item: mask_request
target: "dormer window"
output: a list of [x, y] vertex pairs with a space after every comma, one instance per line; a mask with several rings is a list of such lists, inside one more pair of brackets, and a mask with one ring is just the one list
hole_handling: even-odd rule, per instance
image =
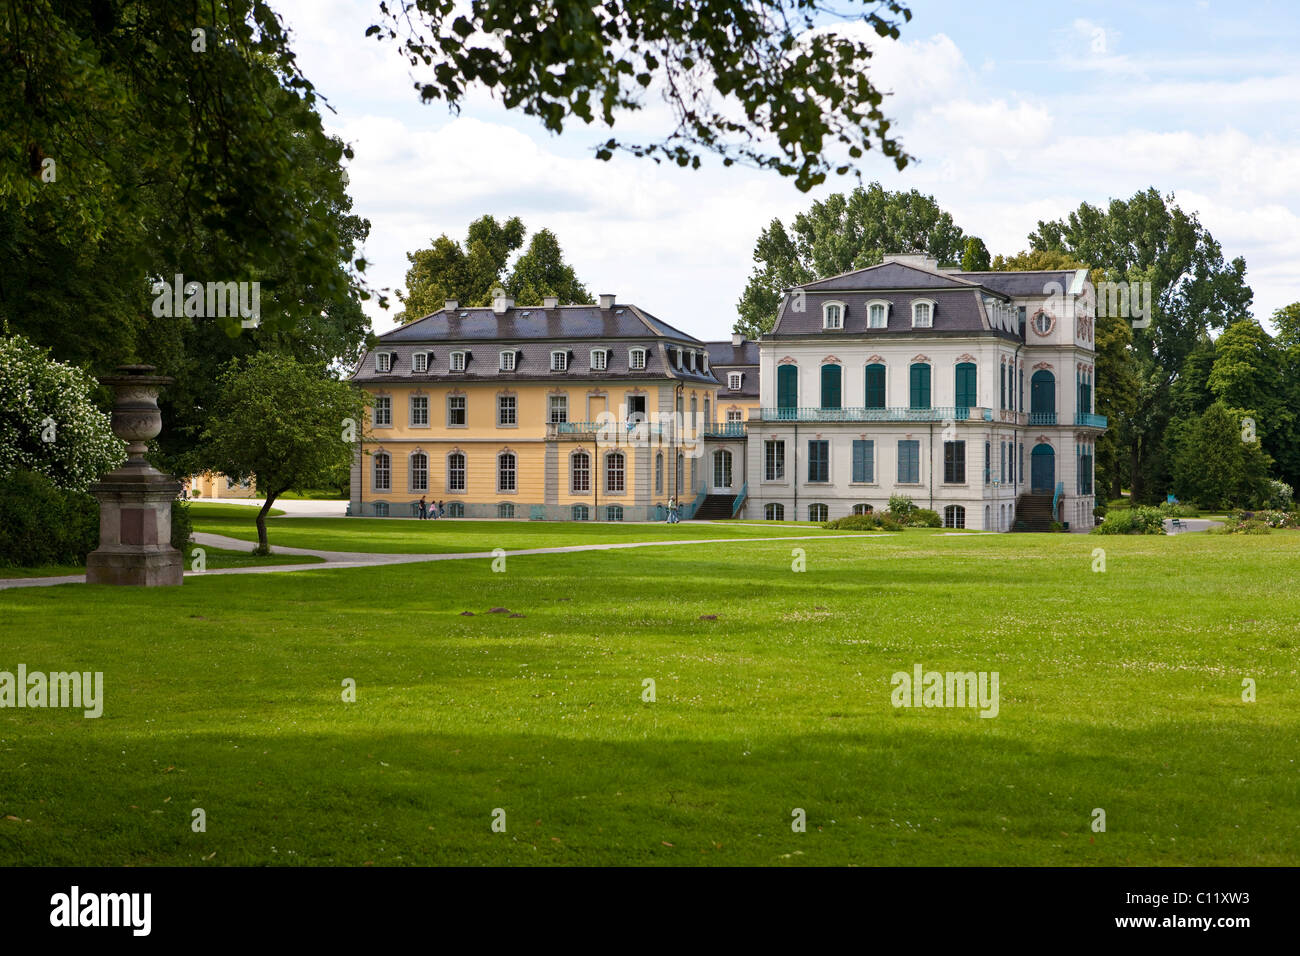
[[688, 370], [692, 372], [696, 372], [696, 360], [697, 354], [693, 351], [688, 353]]
[[515, 350], [506, 350], [499, 353], [499, 370], [508, 372], [515, 370], [516, 358], [516, 354]]
[[701, 368], [704, 373], [709, 373], [709, 361], [707, 352], [700, 353]]
[[455, 372], [460, 372], [465, 370], [466, 364], [466, 353], [463, 351], [452, 351], [449, 357], [449, 370]]
[[728, 388], [733, 391], [738, 391], [742, 388], [743, 380], [743, 373], [737, 372], [731, 372], [728, 376]]
[[823, 329], [834, 330], [844, 329], [844, 317], [845, 307], [843, 302], [828, 302], [823, 305]]
[[935, 303], [931, 300], [924, 300], [913, 303], [913, 319], [912, 324], [913, 328], [929, 328], [933, 327], [933, 316]]
[[379, 372], [391, 372], [391, 354], [386, 352], [376, 353], [376, 370]]
[[630, 349], [629, 356], [629, 368], [633, 370], [641, 370], [645, 368], [646, 353], [644, 349], [638, 348]]
[[568, 352], [559, 350], [551, 352], [551, 371], [566, 371], [568, 367]]
[[428, 353], [415, 353], [413, 357], [413, 371], [422, 373], [427, 372], [428, 358]]
[[887, 328], [890, 303], [884, 300], [873, 300], [866, 304], [868, 320], [868, 327], [872, 329], [882, 329]]
[[598, 350], [592, 350], [590, 358], [591, 360], [590, 365], [591, 369], [596, 371], [605, 370], [607, 366], [607, 351], [599, 348]]

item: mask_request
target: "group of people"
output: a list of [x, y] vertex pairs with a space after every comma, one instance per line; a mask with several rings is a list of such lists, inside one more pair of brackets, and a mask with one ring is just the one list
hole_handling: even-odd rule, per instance
[[444, 501], [440, 500], [435, 503], [426, 502], [426, 498], [422, 496], [418, 504], [418, 519], [436, 519], [445, 517]]

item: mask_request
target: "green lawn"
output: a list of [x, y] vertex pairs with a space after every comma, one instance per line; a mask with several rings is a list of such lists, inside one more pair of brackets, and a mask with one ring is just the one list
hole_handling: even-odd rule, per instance
[[[180, 589], [41, 588], [0, 592], [0, 670], [103, 670], [106, 702], [100, 720], [61, 710], [0, 709], [0, 864], [838, 864], [1293, 865], [1300, 861], [1300, 696], [1296, 659], [1300, 534], [1099, 538], [1067, 535], [949, 536], [906, 532], [885, 537], [725, 544], [510, 558], [504, 574], [483, 559], [360, 569], [192, 578]], [[992, 720], [969, 709], [893, 709], [889, 677], [918, 663], [927, 669], [1000, 672], [1000, 714]], [[390, 522], [373, 550], [391, 550], [391, 535], [469, 535], [434, 523]], [[806, 549], [807, 572], [791, 572], [791, 548]], [[207, 833], [191, 832], [191, 808], [206, 810]], [[1258, 682], [1258, 702], [1242, 703], [1242, 678]], [[807, 810], [807, 833], [791, 832], [792, 809]], [[1107, 832], [1091, 832], [1093, 808], [1106, 810]], [[357, 681], [356, 703], [339, 699], [346, 678]], [[493, 809], [506, 811], [506, 833], [491, 831]], [[657, 701], [642, 701], [644, 679], [657, 682]], [[1094, 573], [1096, 547], [1105, 548], [1106, 572]]]
[[[726, 522], [666, 524], [497, 521], [443, 519], [422, 521], [413, 519], [288, 517], [267, 522], [270, 545], [335, 551], [408, 554], [415, 553], [454, 553], [572, 546], [593, 543], [748, 538], [800, 535], [835, 536], [844, 532], [827, 531], [817, 524], [753, 523]], [[254, 509], [239, 510], [241, 506], [207, 506], [223, 509], [213, 514], [201, 506], [192, 508], [193, 530], [230, 536], [256, 543], [257, 535]]]
[[[184, 557], [185, 570], [193, 569], [196, 557], [193, 553], [195, 547], [203, 547], [206, 570], [242, 567], [314, 563], [320, 563], [322, 559], [309, 556], [296, 556], [290, 555], [254, 556], [250, 552], [196, 545], [192, 545]], [[66, 576], [85, 573], [85, 566], [54, 566], [13, 568], [0, 566], [0, 579]]]

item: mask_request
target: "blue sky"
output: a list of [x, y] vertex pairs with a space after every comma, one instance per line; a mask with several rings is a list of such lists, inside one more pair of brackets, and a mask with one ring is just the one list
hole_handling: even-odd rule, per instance
[[[1061, 217], [1085, 200], [1100, 205], [1153, 185], [1201, 217], [1229, 257], [1245, 256], [1259, 318], [1300, 297], [1300, 82], [1300, 3], [1202, 1], [1182, 4], [917, 2], [900, 40], [875, 42], [872, 69], [876, 83], [892, 92], [885, 109], [916, 163], [899, 174], [888, 161], [868, 154], [863, 179], [933, 194], [967, 233], [982, 236], [993, 253], [1020, 251], [1038, 220]], [[590, 157], [604, 129], [576, 124], [558, 138], [482, 94], [473, 95], [457, 118], [441, 104], [421, 105], [408, 68], [393, 46], [362, 35], [377, 18], [378, 0], [277, 0], [304, 71], [337, 110], [325, 122], [357, 150], [348, 170], [357, 211], [373, 224], [365, 252], [375, 284], [402, 287], [407, 254], [444, 232], [460, 240], [469, 221], [484, 213], [521, 216], [530, 230], [551, 227], [591, 293], [612, 292], [705, 339], [727, 336], [750, 269], [755, 238], [773, 216], [788, 220], [813, 200], [855, 185], [843, 177], [805, 195], [775, 174], [715, 165], [694, 172], [622, 156], [606, 164]], [[654, 101], [616, 130], [647, 135], [666, 128], [663, 109]], [[391, 315], [370, 307], [377, 331], [392, 327]]]

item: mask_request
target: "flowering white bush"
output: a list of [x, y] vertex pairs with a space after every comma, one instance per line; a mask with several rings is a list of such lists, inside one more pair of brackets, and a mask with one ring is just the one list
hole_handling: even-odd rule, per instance
[[21, 468], [44, 474], [59, 487], [84, 491], [95, 479], [126, 461], [125, 445], [112, 433], [109, 415], [100, 410], [90, 398], [98, 383], [80, 369], [53, 360], [48, 353], [21, 336], [0, 337], [0, 479]]

